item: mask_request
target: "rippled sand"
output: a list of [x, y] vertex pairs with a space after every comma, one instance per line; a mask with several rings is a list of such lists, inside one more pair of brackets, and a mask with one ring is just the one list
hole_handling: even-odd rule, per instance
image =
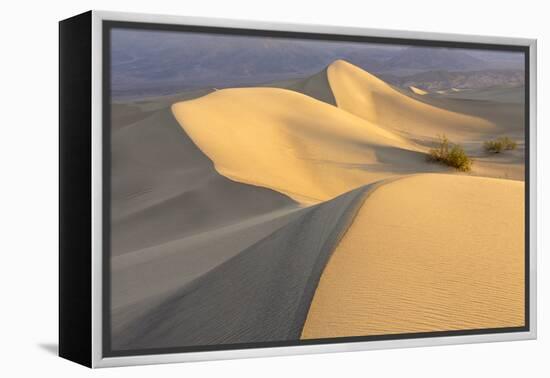
[[424, 174], [400, 179], [381, 186], [368, 197], [326, 267], [315, 294], [301, 338], [313, 338], [507, 327], [524, 326], [524, 183], [516, 181], [462, 176]]

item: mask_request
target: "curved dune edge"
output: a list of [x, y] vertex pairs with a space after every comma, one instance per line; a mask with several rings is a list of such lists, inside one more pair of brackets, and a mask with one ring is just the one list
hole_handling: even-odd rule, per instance
[[156, 111], [153, 115], [115, 132], [110, 139], [113, 147], [112, 166], [112, 255], [118, 255], [168, 242], [274, 211], [298, 206], [296, 202], [281, 193], [268, 189], [241, 185], [230, 180], [217, 172], [211, 160], [200, 151], [179, 125], [169, 108]]
[[439, 134], [444, 133], [456, 140], [463, 140], [496, 127], [493, 123], [481, 118], [445, 110], [422, 102], [401, 93], [382, 80], [362, 69], [343, 60], [337, 60], [330, 65], [327, 70], [328, 80], [338, 107], [371, 122], [395, 132], [406, 135], [411, 135], [432, 138]]
[[213, 161], [218, 172], [232, 180], [269, 188], [287, 195], [300, 203], [308, 205], [328, 200], [361, 186], [400, 174], [447, 170], [441, 166], [426, 163], [425, 156], [416, 145], [392, 132], [340, 109], [294, 91], [275, 88], [234, 88], [220, 90], [198, 99], [174, 104], [172, 110], [180, 125], [202, 151]]
[[263, 87], [270, 87], [286, 89], [298, 92], [313, 98], [331, 105], [336, 106], [336, 101], [329, 84], [327, 72], [328, 66], [326, 68], [311, 76], [300, 79], [276, 82], [265, 85]]
[[111, 134], [112, 151], [111, 210], [111, 328], [114, 333], [148, 311], [168, 295], [213, 266], [228, 259], [288, 222], [300, 207], [295, 201], [280, 193], [264, 188], [250, 186], [232, 181], [216, 172], [212, 161], [199, 150], [181, 128], [168, 107], [164, 107], [141, 119], [118, 127]]
[[365, 186], [344, 194], [332, 200], [300, 210], [290, 222], [226, 261], [218, 265], [170, 295], [152, 309], [118, 330], [113, 338], [115, 349], [134, 349], [229, 344], [289, 340], [299, 339], [318, 281], [330, 255], [346, 230], [371, 186]]
[[516, 181], [452, 175], [414, 175], [383, 185], [371, 193], [357, 214], [353, 223], [336, 248], [320, 279], [301, 335], [303, 339], [334, 337], [524, 326], [524, 183]]

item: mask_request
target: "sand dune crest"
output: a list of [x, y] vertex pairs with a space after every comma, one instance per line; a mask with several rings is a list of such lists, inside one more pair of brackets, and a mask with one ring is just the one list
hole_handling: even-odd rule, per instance
[[270, 188], [285, 194], [302, 203], [308, 204], [326, 200], [358, 187], [399, 173], [414, 172], [438, 169], [435, 165], [426, 164], [424, 155], [412, 143], [390, 131], [335, 107], [293, 91], [274, 88], [241, 88], [221, 90], [198, 99], [174, 104], [172, 110], [179, 123], [196, 144], [214, 163], [217, 171], [233, 180]]
[[432, 138], [439, 134], [444, 133], [456, 140], [461, 140], [491, 129], [496, 126], [492, 123], [483, 119], [442, 109], [419, 101], [400, 92], [375, 76], [343, 60], [338, 60], [330, 65], [327, 71], [328, 79], [338, 107], [378, 125], [405, 135], [414, 135], [415, 137]]
[[516, 181], [451, 175], [432, 174], [411, 176], [380, 186], [370, 194], [332, 256], [322, 275], [301, 337], [308, 338], [423, 332], [428, 331], [524, 326], [524, 183]]

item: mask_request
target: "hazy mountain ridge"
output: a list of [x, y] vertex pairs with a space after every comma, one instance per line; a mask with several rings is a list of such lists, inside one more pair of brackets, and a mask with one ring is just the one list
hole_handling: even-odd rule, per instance
[[524, 85], [525, 81], [525, 74], [523, 70], [484, 70], [480, 71], [432, 71], [424, 72], [403, 77], [389, 74], [380, 74], [381, 78], [390, 83], [404, 88], [412, 86], [431, 91], [440, 90], [444, 90], [452, 88], [461, 89], [477, 89], [493, 87], [515, 87]]
[[276, 81], [309, 76], [318, 72], [337, 59], [344, 59], [370, 72], [398, 77], [414, 75], [424, 71], [472, 71], [500, 69], [523, 69], [521, 55], [512, 53], [497, 53], [458, 49], [417, 47], [368, 43], [345, 42], [224, 35], [193, 33], [158, 32], [127, 30], [114, 30], [112, 37], [111, 64], [112, 92], [114, 97], [133, 97], [168, 94], [199, 88], [218, 88], [257, 85]]
[[410, 47], [400, 52], [386, 61], [384, 65], [386, 69], [440, 69], [444, 68], [448, 70], [465, 70], [477, 68], [485, 68], [489, 65], [483, 60], [473, 56], [462, 50], [444, 48], [436, 49], [429, 47]]

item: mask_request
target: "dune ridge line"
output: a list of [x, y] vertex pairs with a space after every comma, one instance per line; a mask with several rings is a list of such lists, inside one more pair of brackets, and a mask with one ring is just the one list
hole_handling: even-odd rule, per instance
[[335, 337], [468, 329], [498, 328], [524, 325], [524, 229], [523, 206], [524, 184], [518, 181], [468, 176], [435, 174], [419, 174], [405, 177], [382, 186], [372, 192], [357, 213], [354, 221], [334, 251], [324, 271], [314, 297], [301, 338]]
[[309, 205], [330, 199], [355, 188], [399, 174], [443, 170], [439, 166], [425, 164], [425, 155], [417, 145], [394, 133], [338, 108], [293, 91], [275, 88], [232, 88], [218, 91], [201, 98], [174, 104], [172, 110], [180, 125], [202, 151], [214, 162], [216, 170], [221, 174], [236, 181], [266, 187], [280, 192], [305, 205]]
[[341, 238], [367, 192], [373, 188], [369, 185], [354, 190], [329, 201], [300, 210], [301, 215], [284, 226], [188, 284], [145, 315], [137, 319], [119, 332], [115, 337], [117, 349], [152, 347], [246, 343], [259, 340], [278, 341], [299, 338], [321, 273], [330, 255]]

